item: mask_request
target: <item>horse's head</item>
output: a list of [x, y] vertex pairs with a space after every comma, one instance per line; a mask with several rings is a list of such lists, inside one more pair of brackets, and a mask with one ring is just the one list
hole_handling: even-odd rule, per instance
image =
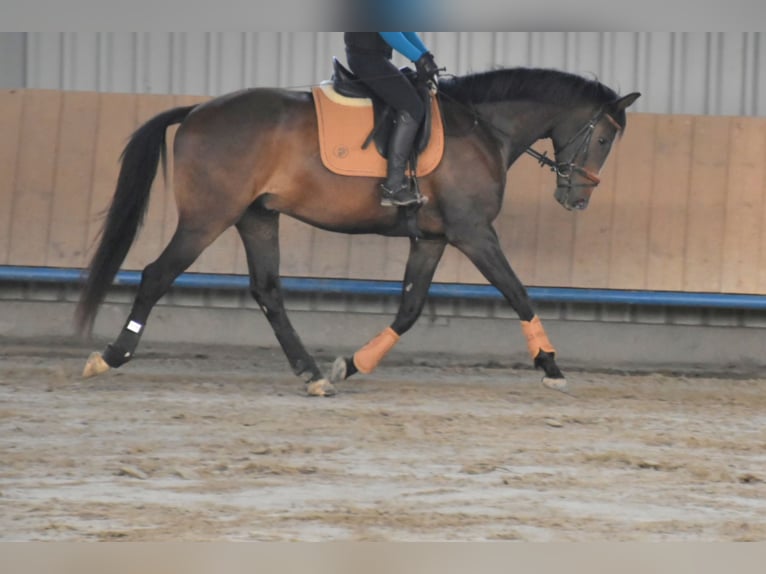
[[600, 107], [596, 110], [589, 109], [577, 114], [573, 114], [555, 127], [551, 135], [555, 152], [555, 163], [549, 160], [551, 168], [557, 173], [556, 200], [568, 210], [584, 210], [588, 205], [592, 191], [601, 182], [598, 175], [607, 159], [615, 139], [620, 135], [625, 125], [625, 110], [639, 97], [641, 93], [632, 93]]

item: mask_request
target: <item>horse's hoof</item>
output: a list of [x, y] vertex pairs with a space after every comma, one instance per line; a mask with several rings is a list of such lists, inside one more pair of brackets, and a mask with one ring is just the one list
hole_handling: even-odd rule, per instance
[[337, 357], [333, 363], [330, 375], [330, 380], [332, 383], [336, 383], [344, 381], [347, 377], [347, 363], [345, 357]]
[[104, 360], [102, 356], [99, 352], [92, 352], [87, 361], [82, 374], [83, 378], [90, 378], [105, 373], [111, 368]]
[[309, 382], [306, 387], [307, 395], [312, 396], [326, 397], [333, 396], [336, 392], [332, 383], [326, 379], [320, 379], [318, 380]]
[[545, 375], [542, 380], [542, 385], [549, 389], [558, 391], [563, 392], [567, 392], [567, 383], [566, 379], [562, 377], [558, 378], [552, 378]]

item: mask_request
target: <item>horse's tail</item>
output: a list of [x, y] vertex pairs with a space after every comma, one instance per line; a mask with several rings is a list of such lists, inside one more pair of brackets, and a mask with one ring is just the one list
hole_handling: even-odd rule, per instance
[[133, 133], [120, 157], [121, 166], [114, 196], [100, 234], [100, 242], [87, 270], [87, 275], [75, 315], [76, 326], [79, 333], [90, 333], [97, 311], [128, 252], [137, 234], [148, 206], [150, 192], [161, 158], [165, 169], [166, 149], [166, 131], [169, 126], [182, 122], [196, 106], [187, 106], [168, 110], [154, 117], [141, 126]]

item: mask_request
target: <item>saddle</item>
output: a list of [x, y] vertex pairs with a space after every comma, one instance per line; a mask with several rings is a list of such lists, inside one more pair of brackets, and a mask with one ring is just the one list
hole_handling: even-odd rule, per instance
[[[379, 152], [383, 157], [387, 157], [388, 140], [394, 127], [394, 111], [392, 107], [376, 96], [349, 70], [340, 63], [337, 58], [333, 58], [333, 74], [331, 81], [334, 90], [341, 95], [352, 98], [368, 98], [372, 100], [374, 115], [374, 126], [370, 136], [373, 140]], [[432, 112], [430, 104], [432, 95], [426, 86], [417, 82], [416, 73], [408, 67], [399, 69], [403, 74], [414, 86], [425, 106], [425, 115], [412, 148], [419, 155], [426, 147], [431, 134], [431, 120]], [[369, 137], [365, 142], [364, 149], [370, 142]]]
[[[353, 73], [345, 67], [334, 57], [332, 79], [312, 89], [318, 121], [320, 150], [324, 166], [337, 174], [373, 177], [385, 177], [388, 142], [393, 131], [395, 115], [394, 110], [365, 87]], [[444, 132], [439, 105], [426, 86], [419, 85], [415, 80], [415, 72], [405, 67], [402, 71], [412, 82], [419, 94], [427, 104], [425, 118], [419, 129], [413, 149], [418, 157], [416, 164], [416, 175], [423, 176], [433, 171], [438, 165], [443, 154]]]

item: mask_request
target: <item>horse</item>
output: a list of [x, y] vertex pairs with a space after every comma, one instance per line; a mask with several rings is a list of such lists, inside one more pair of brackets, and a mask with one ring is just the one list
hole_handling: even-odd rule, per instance
[[[174, 143], [174, 191], [179, 219], [173, 236], [158, 258], [144, 268], [132, 308], [118, 337], [101, 353], [91, 353], [82, 375], [89, 378], [121, 366], [133, 358], [152, 308], [182, 272], [224, 231], [234, 225], [244, 245], [250, 278], [250, 292], [267, 318], [294, 374], [303, 380], [308, 396], [333, 396], [336, 384], [358, 373], [370, 374], [420, 316], [436, 267], [448, 243], [459, 249], [502, 294], [518, 316], [533, 365], [543, 370], [542, 384], [552, 389], [565, 390], [567, 382], [556, 361], [556, 352], [530, 302], [528, 294], [503, 253], [493, 223], [500, 211], [509, 167], [526, 151], [556, 172], [555, 200], [566, 210], [585, 210], [613, 144], [626, 129], [626, 109], [641, 95], [636, 92], [623, 96], [598, 81], [554, 69], [511, 68], [440, 78], [435, 90], [440, 106], [444, 128], [444, 152], [437, 169], [419, 180], [419, 188], [426, 201], [416, 213], [417, 235], [399, 208], [381, 206], [377, 178], [336, 175], [321, 164], [317, 134], [318, 129], [312, 92], [274, 88], [255, 87], [220, 96], [198, 105], [169, 109], [148, 120], [131, 135], [123, 151], [115, 192], [83, 285], [75, 317], [79, 334], [91, 334], [97, 311], [139, 231], [160, 162], [165, 166], [167, 128], [179, 124]], [[392, 323], [351, 355], [336, 358], [327, 377], [301, 342], [285, 311], [279, 273], [279, 215], [289, 216], [321, 229], [344, 233], [409, 237], [410, 245], [398, 311]], [[554, 159], [530, 149], [535, 141], [552, 139]]]

